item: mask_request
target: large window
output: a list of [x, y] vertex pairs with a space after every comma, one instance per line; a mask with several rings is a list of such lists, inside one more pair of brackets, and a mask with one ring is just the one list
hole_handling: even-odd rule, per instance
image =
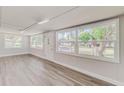
[[74, 53], [75, 51], [75, 44], [76, 40], [75, 42], [76, 36], [75, 30], [74, 32], [71, 28], [71, 30], [63, 31], [57, 33], [57, 48], [58, 46], [57, 50], [63, 52], [68, 52], [66, 53], [70, 52], [68, 53]]
[[5, 48], [21, 48], [22, 46], [22, 37], [17, 35], [9, 34], [5, 34]]
[[31, 47], [34, 48], [43, 48], [43, 35], [41, 34], [39, 35], [35, 35], [31, 36]]
[[92, 24], [82, 26], [74, 28], [72, 29], [74, 30], [68, 29], [69, 30], [58, 31], [57, 34], [57, 52], [61, 52], [70, 54], [71, 53], [69, 52], [74, 53], [74, 55], [88, 57], [90, 58], [101, 59], [109, 61], [114, 61], [118, 62], [119, 60], [119, 36], [118, 38], [119, 30], [119, 24], [118, 19], [113, 19], [111, 20], [105, 21]]

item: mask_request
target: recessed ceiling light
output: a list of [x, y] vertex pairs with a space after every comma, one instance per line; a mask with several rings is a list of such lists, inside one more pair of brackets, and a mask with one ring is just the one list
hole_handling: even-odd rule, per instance
[[50, 21], [49, 19], [45, 19], [45, 20], [38, 22], [38, 24], [42, 24], [46, 23]]

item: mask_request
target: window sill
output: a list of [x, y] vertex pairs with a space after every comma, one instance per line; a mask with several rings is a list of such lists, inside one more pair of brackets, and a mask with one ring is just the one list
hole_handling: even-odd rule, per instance
[[43, 50], [43, 48], [35, 48], [31, 47], [31, 49]]
[[22, 48], [4, 48], [7, 49], [25, 49], [21, 47]]
[[86, 55], [81, 54], [80, 56], [80, 54], [68, 53], [57, 51], [56, 52], [56, 53], [65, 54], [65, 55], [78, 57], [87, 59], [100, 61], [101, 62], [102, 61], [103, 62], [116, 63], [117, 64], [121, 62], [114, 60], [116, 59], [111, 59], [107, 58], [94, 56]]

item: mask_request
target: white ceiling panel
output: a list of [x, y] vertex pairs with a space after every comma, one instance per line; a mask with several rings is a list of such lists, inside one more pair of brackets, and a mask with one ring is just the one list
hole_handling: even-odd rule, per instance
[[7, 7], [2, 7], [2, 23], [6, 25], [8, 24], [14, 26], [16, 26], [20, 28], [21, 27], [23, 28], [28, 26], [40, 19], [49, 18], [53, 17], [73, 7], [56, 7], [48, 6], [50, 7], [44, 6], [46, 7], [38, 6], [26, 6], [28, 7], [24, 6], [15, 6], [11, 7], [9, 6]]
[[41, 19], [42, 20], [48, 18], [46, 19], [50, 19], [56, 16], [58, 16], [59, 17], [57, 17], [49, 22], [41, 25], [36, 25], [33, 27], [27, 30], [26, 32], [31, 34], [32, 33], [38, 32], [41, 31], [41, 32], [51, 30], [63, 28], [75, 25], [89, 22], [97, 20], [111, 17], [119, 15], [124, 13], [124, 7], [118, 6], [120, 7], [112, 6], [114, 7], [101, 6], [103, 7], [95, 6], [97, 7], [91, 6], [86, 6], [79, 7], [60, 16], [57, 15], [59, 15], [75, 7], [73, 6], [35, 6], [19, 6], [9, 7], [4, 6], [6, 7], [2, 7], [0, 15], [1, 17], [1, 23], [2, 27], [7, 27], [18, 30], [19, 32], [19, 29], [23, 29], [27, 27]]

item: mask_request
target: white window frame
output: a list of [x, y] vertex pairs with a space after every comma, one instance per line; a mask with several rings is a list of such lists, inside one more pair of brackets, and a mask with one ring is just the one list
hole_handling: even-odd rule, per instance
[[[57, 38], [57, 33], [64, 31], [66, 30], [57, 31], [56, 34], [56, 53], [62, 53], [68, 55], [72, 55], [73, 56], [86, 58], [91, 59], [103, 61], [107, 62], [116, 63], [120, 63], [120, 62], [119, 58], [120, 60], [119, 56], [120, 58], [119, 53], [119, 18], [116, 18], [108, 20], [95, 23], [94, 23], [87, 25], [76, 27], [72, 29], [75, 29], [76, 33], [76, 42], [75, 51], [76, 49], [75, 53], [71, 53], [67, 52], [58, 51], [58, 47], [57, 40], [58, 36]], [[92, 55], [79, 54], [78, 38], [78, 29], [81, 27], [86, 27], [84, 28], [88, 27], [92, 27], [99, 26], [104, 24], [108, 24], [112, 22], [116, 22], [117, 24], [116, 28], [117, 26], [116, 30], [117, 28], [116, 33], [116, 42], [114, 46], [114, 58], [113, 59], [105, 57], [94, 56]]]
[[[4, 34], [4, 48], [9, 49], [22, 49], [23, 46], [22, 37], [23, 36], [19, 35], [13, 34], [8, 33]], [[20, 44], [21, 42], [21, 46], [19, 47], [14, 47], [16, 46], [10, 47], [10, 48], [6, 46], [6, 35], [8, 35], [19, 36], [21, 39]]]
[[[44, 35], [42, 34], [38, 34], [34, 35], [31, 35], [30, 38], [30, 48], [39, 49], [41, 49], [41, 51], [44, 47]], [[34, 36], [42, 36], [42, 47], [33, 47], [32, 44], [32, 37]]]
[[[75, 43], [74, 47], [75, 51], [74, 52], [70, 52], [58, 51], [58, 42], [57, 44], [58, 40], [57, 41], [58, 37], [58, 35], [57, 37], [58, 32], [69, 32], [76, 30], [72, 28], [70, 29], [66, 29], [66, 31], [65, 30], [57, 31], [56, 34], [56, 52], [61, 53], [69, 54], [73, 54], [74, 55], [76, 51], [76, 41], [75, 39]], [[76, 36], [76, 38], [77, 38], [77, 37]]]

